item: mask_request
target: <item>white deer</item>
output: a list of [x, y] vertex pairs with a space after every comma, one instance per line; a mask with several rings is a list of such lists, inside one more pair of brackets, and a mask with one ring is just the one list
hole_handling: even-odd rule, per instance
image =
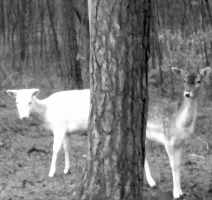
[[[184, 81], [183, 101], [180, 107], [175, 109], [175, 111], [173, 107], [165, 105], [155, 100], [149, 102], [146, 138], [160, 143], [164, 145], [167, 152], [169, 158], [172, 171], [173, 181], [173, 194], [174, 198], [179, 198], [183, 194], [181, 189], [180, 182], [180, 173], [181, 157], [183, 146], [184, 141], [192, 134], [195, 128], [196, 117], [197, 113], [197, 98], [201, 92], [202, 84], [203, 80], [208, 79], [211, 69], [208, 67], [201, 70], [199, 74], [195, 73], [190, 73], [182, 69], [172, 68], [173, 72]], [[147, 159], [145, 159], [145, 167], [146, 177], [148, 182], [151, 187], [154, 187], [156, 184], [150, 173], [149, 165]]]
[[24, 119], [30, 116], [35, 119], [39, 122], [43, 124], [46, 129], [53, 131], [54, 137], [53, 149], [53, 153], [51, 165], [49, 173], [49, 177], [53, 177], [55, 173], [56, 169], [56, 165], [57, 155], [63, 143], [65, 155], [65, 167], [64, 172], [66, 175], [69, 171], [70, 166], [69, 153], [69, 146], [68, 137], [66, 133], [69, 132], [86, 131], [88, 126], [88, 121], [90, 105], [90, 90], [80, 90], [64, 91], [55, 93], [43, 100], [40, 100], [35, 97], [39, 94], [39, 89], [23, 89], [19, 90], [7, 90], [7, 93], [11, 96], [16, 98], [16, 103], [20, 119]]
[[[68, 173], [70, 167], [68, 141], [66, 133], [81, 130], [87, 130], [88, 124], [90, 104], [90, 90], [78, 90], [58, 92], [43, 100], [38, 100], [36, 97], [39, 92], [39, 89], [24, 89], [22, 90], [7, 90], [8, 94], [16, 98], [16, 102], [20, 118], [27, 118], [30, 116], [43, 123], [45, 127], [53, 131], [54, 135], [53, 153], [51, 166], [49, 176], [53, 178], [56, 168], [56, 163], [57, 155], [63, 142], [65, 154], [65, 165], [64, 174]], [[211, 70], [208, 67], [201, 70], [199, 74], [193, 73], [189, 73], [183, 69], [172, 68], [172, 70], [176, 75], [184, 80], [184, 97], [182, 105], [174, 113], [172, 108], [166, 108], [163, 104], [158, 104], [154, 101], [149, 103], [146, 138], [163, 144], [164, 145], [169, 157], [173, 176], [173, 194], [174, 198], [179, 198], [182, 194], [180, 183], [180, 173], [181, 155], [184, 141], [193, 133], [195, 126], [197, 110], [197, 98], [200, 94], [203, 80], [208, 77]], [[145, 159], [145, 169], [147, 181], [152, 188], [157, 184], [152, 177], [147, 159]]]

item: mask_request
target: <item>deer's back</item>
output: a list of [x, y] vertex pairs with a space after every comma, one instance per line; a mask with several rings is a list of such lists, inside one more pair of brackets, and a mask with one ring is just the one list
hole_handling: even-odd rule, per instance
[[90, 91], [88, 90], [74, 90], [72, 91], [65, 91], [56, 93], [47, 98], [46, 101], [48, 105], [47, 107], [46, 114], [47, 123], [49, 123], [53, 126], [56, 126], [61, 125], [67, 129], [68, 130], [72, 131], [82, 129], [87, 129], [90, 106]]

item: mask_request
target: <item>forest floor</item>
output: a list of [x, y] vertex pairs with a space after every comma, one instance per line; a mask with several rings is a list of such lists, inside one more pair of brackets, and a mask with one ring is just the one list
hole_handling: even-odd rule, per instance
[[[6, 107], [0, 107], [0, 200], [73, 200], [77, 199], [77, 190], [80, 183], [84, 163], [86, 159], [87, 141], [87, 136], [75, 134], [70, 137], [71, 151], [71, 174], [63, 175], [64, 161], [64, 154], [61, 150], [57, 164], [57, 170], [54, 178], [49, 178], [48, 174], [50, 166], [52, 154], [52, 148], [53, 138], [51, 133], [42, 129], [41, 127], [37, 127], [21, 122], [18, 118], [17, 112], [14, 101], [8, 97], [2, 92], [0, 95], [1, 99], [0, 104], [6, 104]], [[212, 199], [212, 114], [212, 103], [208, 101], [199, 107], [198, 111], [197, 128], [193, 136], [185, 145], [181, 174], [181, 183], [183, 192], [186, 194], [184, 199], [191, 200], [206, 200]], [[166, 152], [162, 146], [150, 143], [147, 153], [152, 173], [158, 185], [158, 189], [151, 189], [147, 184], [145, 179], [144, 188], [144, 200], [172, 200], [172, 176], [169, 161]], [[34, 151], [27, 153], [27, 152], [34, 147]]]

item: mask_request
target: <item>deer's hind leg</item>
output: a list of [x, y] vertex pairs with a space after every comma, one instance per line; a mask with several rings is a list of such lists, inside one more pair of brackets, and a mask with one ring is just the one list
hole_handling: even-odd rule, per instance
[[147, 181], [150, 186], [151, 187], [155, 187], [156, 185], [156, 184], [153, 178], [152, 177], [151, 172], [149, 166], [148, 160], [145, 158], [145, 162], [144, 165], [146, 177]]
[[70, 165], [70, 159], [69, 150], [70, 152], [69, 143], [69, 136], [68, 138], [67, 133], [64, 137], [63, 141], [63, 145], [65, 156], [65, 165], [64, 174], [65, 174], [69, 173]]

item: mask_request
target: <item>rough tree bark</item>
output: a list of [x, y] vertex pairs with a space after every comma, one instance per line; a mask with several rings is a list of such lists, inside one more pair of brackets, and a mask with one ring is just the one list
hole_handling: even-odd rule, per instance
[[105, 200], [142, 200], [143, 170], [145, 147], [144, 146], [147, 114], [148, 92], [147, 92], [149, 47], [150, 13], [150, 0], [135, 0], [131, 1], [115, 0], [106, 1], [104, 0], [90, 0], [88, 5], [89, 9], [90, 33], [90, 72], [91, 94], [91, 104], [90, 123], [88, 137], [88, 148], [87, 161], [83, 175], [80, 199]]

